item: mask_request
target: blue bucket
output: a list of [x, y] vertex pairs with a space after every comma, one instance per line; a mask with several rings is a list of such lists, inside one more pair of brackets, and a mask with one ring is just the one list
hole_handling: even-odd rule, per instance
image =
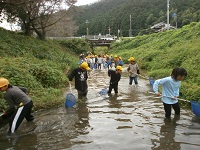
[[153, 86], [153, 85], [155, 81], [153, 77], [150, 77], [149, 80], [150, 85]]
[[197, 116], [200, 117], [200, 103], [196, 101], [191, 101], [192, 112]]
[[76, 98], [72, 93], [68, 93], [66, 96], [65, 105], [66, 106], [64, 107], [71, 108], [76, 104]]

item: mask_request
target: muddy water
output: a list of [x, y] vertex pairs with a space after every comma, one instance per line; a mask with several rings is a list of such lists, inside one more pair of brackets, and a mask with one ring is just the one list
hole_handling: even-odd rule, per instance
[[[181, 117], [172, 116], [171, 120], [165, 120], [164, 115], [163, 106], [161, 100], [146, 92], [152, 89], [149, 85], [147, 80], [139, 78], [139, 87], [129, 86], [128, 83], [128, 77], [124, 70], [122, 78], [119, 83], [119, 92], [116, 96], [113, 92], [111, 96], [101, 97], [97, 93], [104, 88], [108, 88], [109, 79], [105, 70], [91, 71], [88, 82], [89, 84], [89, 90], [86, 102], [78, 103], [75, 108], [65, 109], [62, 105], [61, 107], [49, 110], [42, 110], [34, 113], [36, 119], [32, 123], [24, 121], [17, 132], [11, 136], [6, 134], [7, 125], [0, 129], [0, 149], [15, 150], [44, 150], [48, 149], [55, 150], [89, 150], [91, 149], [96, 150], [100, 149], [107, 150], [171, 150], [200, 150], [200, 118], [195, 117], [192, 113], [190, 109], [181, 108]], [[76, 94], [76, 90], [72, 91], [77, 95]]]

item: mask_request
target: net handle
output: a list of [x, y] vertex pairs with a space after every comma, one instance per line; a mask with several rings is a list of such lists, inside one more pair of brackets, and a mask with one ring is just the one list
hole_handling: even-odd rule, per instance
[[[165, 97], [173, 99], [176, 99], [181, 101], [190, 102], [189, 100], [178, 98], [176, 98], [164, 95], [161, 95], [162, 98], [162, 96]], [[148, 93], [156, 95], [155, 94], [154, 92], [149, 92]]]
[[131, 73], [132, 73], [145, 79], [149, 80], [150, 78], [151, 77], [147, 77], [137, 73], [135, 73], [131, 71]]
[[69, 82], [70, 90], [71, 94], [72, 93], [72, 89], [71, 82]]

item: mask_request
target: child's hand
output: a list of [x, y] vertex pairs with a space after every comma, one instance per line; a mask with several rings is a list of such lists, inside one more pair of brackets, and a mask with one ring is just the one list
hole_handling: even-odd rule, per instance
[[6, 115], [6, 111], [3, 110], [3, 116]]
[[158, 92], [154, 94], [156, 94], [156, 96], [160, 96], [162, 95]]
[[3, 116], [6, 115], [6, 111], [5, 113], [4, 109], [0, 115], [1, 118]]
[[174, 99], [177, 100], [178, 98], [178, 96], [174, 96]]

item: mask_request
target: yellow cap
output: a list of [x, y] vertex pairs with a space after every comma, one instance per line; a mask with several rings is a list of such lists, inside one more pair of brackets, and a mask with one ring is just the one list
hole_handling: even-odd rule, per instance
[[123, 71], [122, 70], [123, 68], [121, 66], [117, 66], [116, 69], [117, 70]]
[[134, 61], [134, 57], [130, 57], [128, 61]]
[[8, 80], [4, 78], [0, 78], [0, 88], [4, 86], [9, 84], [9, 81]]
[[85, 62], [84, 62], [79, 66], [82, 68], [86, 70], [90, 70], [90, 69], [87, 63]]

